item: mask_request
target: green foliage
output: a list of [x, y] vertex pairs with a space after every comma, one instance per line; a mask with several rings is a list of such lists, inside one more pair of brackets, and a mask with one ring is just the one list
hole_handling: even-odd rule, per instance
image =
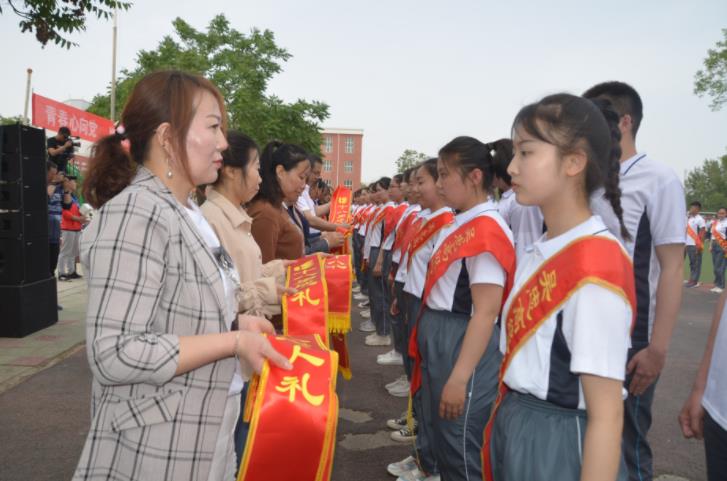
[[722, 207], [727, 207], [727, 155], [723, 155], [720, 159], [709, 159], [705, 160], [702, 166], [694, 169], [689, 172], [685, 181], [685, 190], [687, 203], [697, 200], [701, 202], [704, 211], [713, 212]]
[[428, 156], [425, 154], [412, 149], [406, 149], [402, 154], [396, 161], [397, 173], [402, 173], [411, 167], [423, 161], [427, 160]]
[[707, 56], [704, 61], [704, 69], [699, 71], [695, 74], [694, 93], [700, 97], [705, 95], [710, 96], [712, 101], [709, 107], [714, 111], [719, 110], [727, 101], [727, 29], [722, 29], [724, 40], [717, 42], [715, 49], [709, 49]]
[[4, 13], [3, 7], [7, 6], [22, 19], [18, 24], [22, 32], [35, 32], [36, 39], [45, 47], [49, 41], [68, 49], [77, 44], [68, 40], [65, 36], [86, 29], [87, 14], [90, 14], [98, 18], [108, 19], [112, 16], [114, 9], [126, 10], [131, 6], [131, 2], [112, 0], [7, 0], [0, 3], [0, 14]]
[[[320, 125], [328, 116], [328, 106], [322, 102], [299, 100], [289, 104], [275, 96], [265, 94], [270, 78], [282, 71], [281, 64], [292, 57], [287, 51], [277, 46], [272, 31], [253, 29], [248, 35], [233, 29], [224, 15], [218, 15], [211, 20], [205, 33], [197, 30], [178, 17], [173, 23], [175, 31], [173, 36], [165, 36], [154, 50], [142, 50], [137, 55], [137, 64], [135, 68], [122, 71], [117, 86], [117, 105], [123, 106], [136, 83], [145, 75], [156, 70], [169, 69], [179, 69], [203, 75], [217, 85], [225, 99], [229, 118], [229, 128], [241, 130], [252, 137], [262, 146], [273, 139], [299, 144], [312, 153], [320, 153], [321, 136]], [[110, 87], [107, 93], [94, 98], [89, 111], [106, 117], [110, 116]]]
[[10, 117], [5, 117], [0, 115], [0, 125], [10, 125], [15, 124], [19, 122], [23, 123], [23, 119], [21, 115]]

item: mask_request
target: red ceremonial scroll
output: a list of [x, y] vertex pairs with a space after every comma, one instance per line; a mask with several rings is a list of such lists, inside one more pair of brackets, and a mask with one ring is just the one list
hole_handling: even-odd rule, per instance
[[[336, 224], [351, 224], [351, 211], [352, 193], [350, 189], [339, 185], [333, 192], [331, 200], [329, 216], [329, 221]], [[351, 230], [345, 230], [341, 229], [340, 231], [344, 236], [344, 242], [342, 246], [336, 249], [331, 253], [340, 254], [349, 254], [349, 240], [351, 236]]]
[[507, 348], [499, 371], [499, 389], [492, 413], [486, 427], [482, 452], [483, 478], [489, 481], [493, 479], [490, 455], [490, 445], [492, 426], [500, 403], [507, 390], [504, 380], [505, 374], [512, 360], [519, 350], [546, 320], [558, 309], [584, 284], [596, 284], [606, 288], [621, 296], [630, 304], [633, 316], [632, 327], [636, 314], [636, 304], [633, 269], [631, 260], [617, 241], [599, 236], [580, 237], [567, 245], [544, 263], [523, 285], [514, 295], [507, 312], [503, 312], [507, 337]]
[[295, 294], [283, 295], [282, 302], [283, 331], [286, 336], [311, 335], [318, 335], [328, 346], [328, 328], [327, 324], [328, 312], [328, 291], [322, 264], [322, 257], [316, 254], [300, 258], [287, 267], [286, 287], [298, 290]]
[[291, 372], [272, 366], [266, 361], [260, 375], [255, 377], [250, 385], [245, 411], [246, 418], [250, 423], [250, 429], [237, 481], [304, 480], [329, 481], [335, 445], [335, 437], [338, 415], [338, 399], [335, 391], [338, 361], [336, 352], [328, 350], [319, 336], [295, 337], [268, 337], [274, 349], [288, 358], [293, 366]]
[[329, 300], [328, 311], [328, 329], [332, 348], [339, 353], [339, 369], [345, 380], [351, 380], [351, 371], [347, 343], [347, 334], [351, 329], [351, 298], [352, 278], [351, 255], [335, 255], [324, 258], [324, 267]]

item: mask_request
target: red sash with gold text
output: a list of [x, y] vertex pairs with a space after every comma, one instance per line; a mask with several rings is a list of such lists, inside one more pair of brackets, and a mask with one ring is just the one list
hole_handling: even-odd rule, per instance
[[636, 314], [636, 305], [633, 267], [630, 259], [616, 240], [598, 236], [585, 236], [573, 241], [542, 264], [513, 296], [507, 312], [503, 312], [507, 339], [507, 348], [500, 367], [498, 395], [485, 431], [482, 453], [483, 479], [492, 480], [492, 466], [490, 456], [490, 437], [497, 410], [507, 390], [504, 380], [505, 374], [512, 360], [519, 350], [546, 320], [558, 309], [584, 284], [595, 284], [604, 287], [621, 296], [630, 304], [633, 316], [632, 327]]
[[703, 249], [703, 243], [701, 238], [700, 237], [694, 230], [688, 222], [687, 221], [687, 226], [686, 231], [687, 235], [695, 241], [696, 247], [698, 251], [702, 251]]
[[[506, 299], [512, 285], [512, 281], [515, 269], [515, 251], [512, 243], [495, 219], [488, 216], [478, 216], [458, 228], [445, 239], [429, 261], [422, 299], [422, 311], [426, 305], [426, 300], [433, 287], [436, 283], [453, 263], [464, 258], [471, 257], [487, 252], [492, 254], [505, 271], [506, 275], [506, 282], [502, 299]], [[418, 323], [418, 318], [409, 341], [409, 354], [414, 360], [411, 383], [411, 394], [415, 395], [421, 384], [421, 358], [418, 351], [417, 337]]]
[[281, 337], [268, 336], [269, 340], [275, 350], [287, 357], [294, 367], [290, 372], [264, 362], [261, 374], [253, 378], [250, 382], [244, 417], [251, 424], [237, 481], [258, 481], [302, 479], [320, 481], [329, 481], [334, 451], [338, 413], [338, 399], [335, 391], [338, 361], [336, 352], [328, 350], [319, 336]]
[[[329, 221], [336, 224], [351, 224], [351, 208], [352, 194], [351, 190], [343, 186], [338, 186], [333, 192], [330, 205]], [[349, 244], [348, 239], [351, 235], [351, 230], [346, 230], [338, 227], [337, 231], [344, 235], [344, 242], [342, 246], [335, 249], [332, 253], [339, 254], [349, 254]]]
[[351, 329], [351, 298], [352, 278], [351, 255], [334, 255], [325, 258], [323, 262], [328, 293], [328, 331], [330, 335], [330, 345], [339, 355], [339, 369], [344, 378], [348, 380], [351, 378], [351, 373], [347, 342], [347, 334]]
[[724, 236], [721, 235], [717, 227], [718, 222], [714, 221], [712, 225], [712, 230], [711, 228], [713, 240], [718, 243], [724, 254], [727, 258], [727, 241]]
[[450, 211], [446, 211], [428, 220], [420, 227], [411, 240], [408, 246], [408, 266], [410, 267], [414, 254], [444, 227], [450, 224], [454, 221], [454, 214]]
[[[420, 211], [416, 210], [409, 213], [405, 219], [402, 222], [397, 232], [395, 240], [392, 248], [392, 252], [402, 249], [402, 246], [408, 244], [404, 244], [404, 240], [406, 240], [408, 235], [409, 242], [415, 233], [414, 231], [410, 236], [409, 233], [409, 229], [414, 223], [417, 217], [417, 215]], [[418, 220], [421, 221], [421, 218]]]
[[283, 295], [282, 302], [283, 332], [288, 336], [319, 335], [327, 347], [328, 343], [328, 291], [322, 263], [322, 256], [315, 254], [297, 259], [294, 263], [288, 266], [287, 271], [286, 287], [298, 290], [295, 294]]
[[404, 212], [408, 208], [408, 204], [402, 203], [391, 210], [388, 214], [385, 219], [384, 228], [382, 238], [382, 247], [383, 245], [383, 241], [388, 238], [391, 233], [401, 218]]

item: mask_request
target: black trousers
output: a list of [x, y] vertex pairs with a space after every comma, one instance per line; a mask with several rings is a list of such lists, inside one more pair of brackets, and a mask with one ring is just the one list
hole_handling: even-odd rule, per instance
[[55, 271], [57, 267], [58, 257], [59, 257], [60, 245], [59, 243], [49, 243], [49, 265], [50, 275], [53, 276], [55, 275]]
[[707, 477], [709, 481], [723, 481], [727, 479], [727, 431], [724, 429], [705, 411], [704, 422], [704, 438], [707, 472]]

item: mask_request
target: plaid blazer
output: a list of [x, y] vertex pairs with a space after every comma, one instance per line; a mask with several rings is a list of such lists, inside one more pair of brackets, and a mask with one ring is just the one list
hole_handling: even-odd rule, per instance
[[218, 361], [175, 377], [179, 359], [179, 337], [228, 331], [224, 321], [225, 304], [223, 282], [216, 261], [189, 217], [164, 184], [147, 169], [141, 167], [131, 184], [102, 207], [81, 236], [82, 261], [86, 269], [88, 286], [88, 304], [86, 324], [87, 353], [92, 375], [92, 423], [73, 480], [153, 481], [207, 480], [229, 389], [235, 368], [234, 357]]

